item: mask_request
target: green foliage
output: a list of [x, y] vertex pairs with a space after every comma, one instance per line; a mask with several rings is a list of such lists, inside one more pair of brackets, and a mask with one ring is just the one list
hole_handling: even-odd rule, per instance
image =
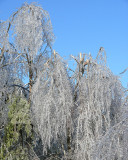
[[22, 98], [18, 97], [14, 98], [8, 108], [9, 108], [8, 117], [8, 123], [5, 128], [4, 134], [3, 141], [1, 146], [0, 159], [4, 160], [8, 159], [19, 160], [25, 159], [23, 160], [28, 160], [27, 154], [28, 150], [28, 146], [27, 145], [32, 138], [32, 128], [29, 113], [30, 106], [26, 100]]

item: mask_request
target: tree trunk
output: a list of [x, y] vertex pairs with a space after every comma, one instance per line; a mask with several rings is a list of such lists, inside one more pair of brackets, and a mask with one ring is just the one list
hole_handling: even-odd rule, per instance
[[67, 148], [68, 156], [67, 160], [71, 160], [71, 122], [68, 118], [67, 123]]
[[29, 63], [29, 103], [31, 103], [31, 95], [33, 82], [33, 73], [31, 64], [31, 60]]

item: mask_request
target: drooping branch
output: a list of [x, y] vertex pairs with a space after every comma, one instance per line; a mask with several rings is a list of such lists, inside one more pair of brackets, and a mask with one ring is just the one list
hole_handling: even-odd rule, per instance
[[21, 89], [28, 91], [26, 92], [31, 92], [29, 90], [21, 85], [15, 84], [11, 84], [13, 85], [9, 85], [9, 87], [14, 87], [23, 88]]

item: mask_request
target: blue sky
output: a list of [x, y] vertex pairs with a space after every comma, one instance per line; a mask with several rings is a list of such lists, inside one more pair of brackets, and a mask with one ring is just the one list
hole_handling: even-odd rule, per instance
[[[60, 55], [66, 59], [70, 59], [69, 58], [71, 54], [77, 56], [80, 52], [85, 53], [91, 53], [93, 57], [96, 57], [98, 51], [101, 46], [105, 48], [107, 55], [107, 63], [110, 68], [114, 74], [119, 75], [124, 69], [128, 67], [128, 0], [38, 0], [34, 1], [30, 0], [0, 0], [0, 20], [7, 20], [9, 16], [19, 8], [25, 2], [31, 3], [32, 2], [36, 2], [41, 5], [44, 9], [48, 11], [50, 15], [53, 27], [53, 30], [56, 37], [55, 42], [53, 47]], [[124, 86], [127, 87], [128, 77], [128, 71], [123, 75], [121, 76], [121, 80]]]

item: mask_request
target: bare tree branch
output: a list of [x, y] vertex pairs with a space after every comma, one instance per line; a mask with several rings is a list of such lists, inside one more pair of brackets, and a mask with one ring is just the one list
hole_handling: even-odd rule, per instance
[[125, 73], [128, 69], [128, 66], [124, 71], [119, 74], [121, 74]]

